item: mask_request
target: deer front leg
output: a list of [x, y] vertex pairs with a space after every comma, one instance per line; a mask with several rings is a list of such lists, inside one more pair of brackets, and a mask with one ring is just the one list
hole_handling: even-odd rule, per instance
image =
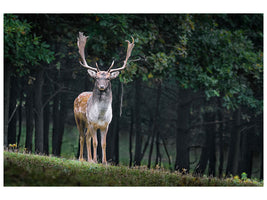
[[102, 130], [100, 130], [101, 132], [101, 139], [102, 153], [102, 164], [107, 164], [106, 157], [106, 136], [108, 131], [108, 127], [107, 125], [106, 129]]
[[92, 138], [90, 134], [89, 128], [87, 128], [86, 137], [87, 150], [88, 162], [93, 162], [92, 158], [91, 147], [91, 138]]
[[98, 143], [97, 138], [97, 132], [94, 128], [91, 133], [93, 136], [92, 135], [93, 139], [93, 151], [94, 151], [93, 156], [93, 160], [96, 164], [97, 162], [97, 147]]

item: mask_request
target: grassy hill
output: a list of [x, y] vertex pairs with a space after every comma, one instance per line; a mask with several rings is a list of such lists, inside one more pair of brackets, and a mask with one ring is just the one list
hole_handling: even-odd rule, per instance
[[237, 177], [222, 179], [207, 177], [195, 177], [190, 174], [183, 175], [183, 174], [176, 172], [171, 173], [170, 171], [154, 169], [149, 170], [144, 167], [133, 168], [129, 168], [125, 166], [105, 166], [101, 164], [95, 164], [73, 160], [48, 156], [44, 156], [18, 153], [4, 151], [4, 186], [263, 186], [263, 182], [261, 182], [244, 178], [242, 180]]

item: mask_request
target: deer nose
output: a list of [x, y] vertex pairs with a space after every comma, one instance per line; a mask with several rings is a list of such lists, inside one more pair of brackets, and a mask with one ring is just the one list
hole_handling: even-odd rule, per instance
[[99, 88], [99, 90], [104, 90], [105, 89], [104, 85], [100, 85]]

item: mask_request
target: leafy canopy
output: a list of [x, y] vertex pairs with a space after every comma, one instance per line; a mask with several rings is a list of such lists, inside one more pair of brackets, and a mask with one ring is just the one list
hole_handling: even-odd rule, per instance
[[12, 68], [14, 73], [22, 76], [30, 72], [29, 66], [40, 66], [41, 62], [50, 63], [54, 58], [54, 52], [49, 49], [50, 46], [42, 40], [41, 36], [36, 36], [36, 34], [31, 33], [31, 26], [26, 20], [22, 21], [16, 15], [6, 14], [4, 17], [4, 54], [5, 62], [10, 64]]

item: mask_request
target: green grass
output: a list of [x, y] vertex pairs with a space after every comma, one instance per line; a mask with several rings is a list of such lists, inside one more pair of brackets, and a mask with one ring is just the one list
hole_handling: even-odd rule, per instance
[[183, 175], [183, 174], [177, 172], [173, 173], [165, 170], [149, 170], [144, 167], [134, 168], [129, 168], [125, 166], [107, 166], [100, 164], [95, 164], [62, 158], [44, 156], [29, 154], [17, 153], [5, 151], [4, 154], [4, 185], [7, 186], [263, 186], [263, 182], [259, 182], [247, 179], [246, 180], [242, 180], [237, 177], [222, 179], [207, 177], [195, 177], [190, 174]]

